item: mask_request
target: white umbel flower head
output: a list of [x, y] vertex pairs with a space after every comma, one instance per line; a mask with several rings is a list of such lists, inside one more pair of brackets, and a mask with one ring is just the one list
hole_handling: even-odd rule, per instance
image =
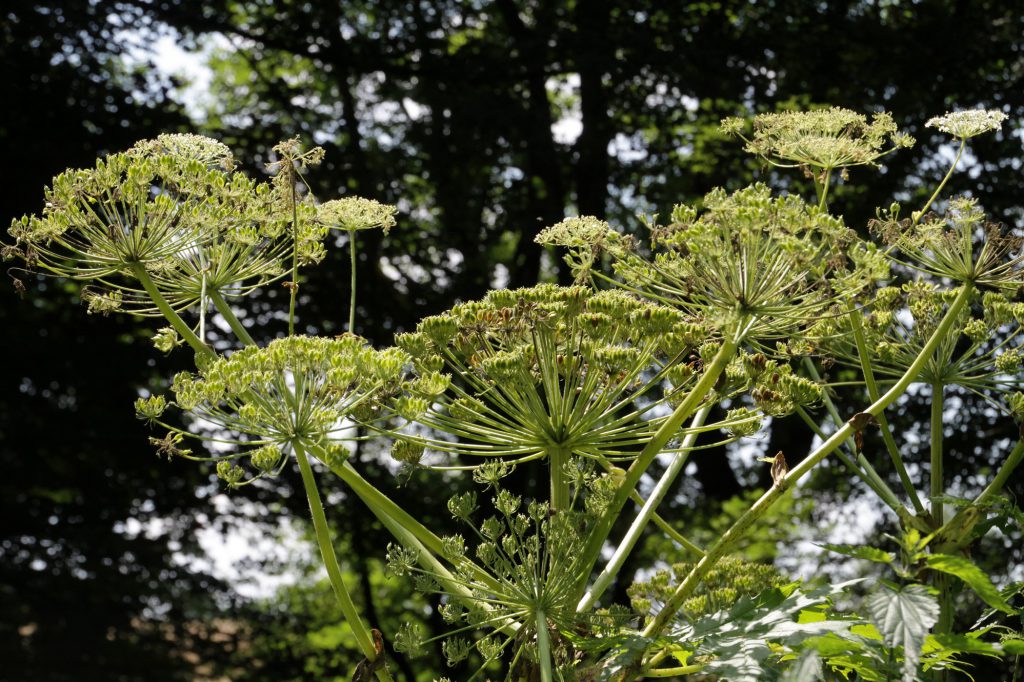
[[960, 139], [965, 139], [1001, 129], [1002, 124], [1008, 117], [1003, 112], [992, 109], [974, 109], [952, 112], [948, 113], [942, 116], [932, 118], [926, 122], [926, 126], [935, 128], [940, 131]]

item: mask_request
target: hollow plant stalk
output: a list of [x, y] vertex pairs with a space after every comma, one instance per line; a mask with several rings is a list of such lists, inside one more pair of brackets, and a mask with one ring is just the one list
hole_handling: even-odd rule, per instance
[[131, 266], [133, 274], [143, 287], [157, 308], [176, 332], [199, 354], [212, 358], [217, 354], [201, 340], [169, 304], [163, 296], [144, 267], [141, 263], [136, 263]]
[[[614, 523], [644, 473], [657, 456], [678, 432], [684, 422], [696, 412], [738, 350], [742, 335], [739, 331], [727, 336], [697, 383], [661, 426], [630, 466], [607, 509], [598, 520], [582, 550], [581, 573], [577, 587], [579, 598], [583, 597], [590, 574], [599, 558]], [[744, 320], [740, 319], [737, 329], [742, 329]]]
[[[925, 508], [910, 477], [898, 447], [893, 437], [887, 420], [884, 413], [880, 413], [877, 418], [882, 434], [884, 443], [905, 491], [911, 501], [916, 513], [923, 516], [925, 512]], [[859, 309], [851, 303], [848, 310], [863, 375], [869, 398], [873, 402], [879, 400], [880, 394], [874, 373], [864, 334], [862, 317]]]
[[970, 529], [978, 518], [978, 508], [983, 507], [1002, 490], [1011, 475], [1024, 460], [1024, 440], [1020, 440], [1011, 451], [991, 481], [975, 499], [972, 504], [962, 508], [937, 531], [936, 535], [941, 541], [935, 545], [936, 550], [942, 553], [951, 554], [958, 552], [970, 543]]
[[[292, 223], [292, 230], [293, 240], [292, 249], [291, 282], [289, 287], [290, 295], [289, 299], [288, 332], [289, 336], [294, 335], [294, 327], [298, 281], [298, 226], [297, 197], [295, 185], [295, 178], [291, 177], [290, 181], [291, 191]], [[290, 171], [294, 173], [294, 167]]]
[[936, 527], [943, 525], [944, 519], [943, 503], [939, 498], [944, 494], [943, 453], [943, 397], [944, 387], [942, 383], [938, 381], [931, 384], [930, 435], [930, 481], [931, 513]]
[[[659, 613], [643, 630], [642, 636], [652, 638], [663, 633], [682, 605], [694, 592], [702, 580], [717, 563], [771, 507], [794, 484], [855, 433], [854, 418], [847, 422], [813, 452], [785, 475], [770, 489], [766, 492], [720, 536], [718, 540], [706, 550], [706, 554], [690, 571], [668, 599]], [[970, 284], [964, 284], [939, 324], [919, 354], [901, 377], [886, 393], [864, 410], [865, 414], [875, 417], [902, 395], [915, 380], [934, 353], [974, 294], [974, 287]]]
[[224, 319], [240, 342], [248, 346], [255, 345], [255, 342], [236, 316], [228, 303], [219, 291], [211, 291], [209, 296], [215, 307]]
[[569, 461], [569, 450], [563, 447], [555, 446], [550, 449], [548, 454], [550, 486], [550, 504], [552, 512], [557, 512], [568, 508], [570, 501], [569, 479], [565, 468]]
[[966, 143], [966, 138], [962, 138], [958, 149], [954, 159], [949, 169], [942, 180], [919, 212], [916, 212], [912, 217], [912, 225], [917, 223], [936, 199], [952, 175], [960, 160], [965, 149]]
[[[297, 441], [292, 444], [299, 466], [305, 491], [310, 504], [311, 514], [318, 546], [334, 592], [345, 618], [352, 630], [358, 645], [366, 659], [372, 662], [377, 660], [378, 656], [371, 633], [362, 620], [345, 584], [332, 542], [329, 529], [321, 500], [307, 455], [303, 447]], [[392, 679], [385, 666], [376, 669], [377, 678], [384, 682]]]
[[[359, 474], [349, 463], [328, 464], [329, 468], [365, 503], [370, 510], [390, 530], [392, 521], [418, 541], [427, 550], [436, 556], [442, 556], [442, 544], [440, 538]], [[495, 589], [502, 587], [492, 575], [466, 557], [461, 566], [472, 573], [473, 577]], [[322, 450], [315, 447], [311, 451], [324, 461]], [[402, 541], [404, 536], [395, 535], [397, 540]]]
[[543, 610], [538, 610], [536, 614], [537, 642], [541, 682], [553, 682], [553, 677], [550, 638], [546, 616]]
[[[944, 504], [941, 498], [944, 492], [943, 453], [943, 423], [944, 387], [941, 381], [934, 381], [931, 386], [932, 391], [930, 417], [930, 483], [931, 511], [933, 522], [936, 527], [941, 527], [944, 522]], [[936, 633], [948, 633], [953, 630], [954, 604], [952, 590], [953, 586], [949, 576], [941, 572], [934, 572], [935, 587], [939, 590], [939, 602], [940, 610], [936, 628]], [[944, 671], [937, 671], [936, 679], [943, 680], [947, 677]]]
[[[680, 452], [676, 453], [650, 495], [634, 519], [630, 527], [602, 571], [577, 605], [576, 612], [584, 612], [593, 607], [596, 602], [611, 583], [635, 545], [674, 481], [686, 463], [689, 453], [695, 442], [698, 434], [694, 431], [688, 434], [681, 443]], [[706, 405], [697, 411], [691, 423], [692, 428], [697, 429], [702, 426], [711, 410], [711, 405]]]

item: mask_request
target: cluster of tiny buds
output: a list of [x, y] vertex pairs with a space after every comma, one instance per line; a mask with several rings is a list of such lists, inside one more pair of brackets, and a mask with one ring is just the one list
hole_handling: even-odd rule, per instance
[[397, 207], [381, 203], [375, 200], [358, 197], [346, 197], [328, 201], [317, 206], [317, 221], [330, 228], [348, 231], [355, 231], [379, 228], [387, 235], [396, 222]]

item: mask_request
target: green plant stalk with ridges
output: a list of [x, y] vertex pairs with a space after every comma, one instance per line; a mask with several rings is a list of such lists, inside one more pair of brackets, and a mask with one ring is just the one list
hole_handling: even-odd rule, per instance
[[550, 505], [552, 512], [564, 510], [568, 508], [570, 502], [569, 480], [565, 469], [569, 462], [570, 453], [566, 448], [559, 446], [551, 446], [548, 452], [550, 484]]
[[[618, 573], [626, 559], [637, 543], [643, 531], [668, 492], [669, 488], [683, 468], [688, 458], [689, 452], [695, 443], [698, 433], [695, 431], [688, 434], [682, 441], [679, 452], [674, 455], [672, 460], [654, 488], [606, 565], [577, 606], [577, 612], [584, 612], [593, 607]], [[698, 429], [702, 426], [711, 410], [711, 404], [699, 409], [691, 423], [691, 428]]]
[[[897, 498], [895, 493], [881, 477], [859, 449], [855, 447], [850, 447], [852, 458], [840, 449], [835, 452], [847, 467], [862, 479], [882, 501], [902, 518], [907, 511]], [[844, 422], [830, 396], [825, 392], [822, 399], [828, 413], [837, 429], [841, 427]], [[804, 358], [804, 364], [811, 378], [821, 384], [821, 378], [810, 358]], [[824, 439], [824, 433], [810, 421], [804, 410], [798, 408], [801, 415], [816, 433]]]
[[228, 303], [218, 291], [209, 292], [209, 296], [215, 307], [225, 320], [237, 338], [245, 345], [252, 346], [255, 342], [235, 314]]
[[642, 673], [644, 678], [674, 678], [699, 673], [705, 666], [702, 664], [691, 665], [672, 668], [666, 668], [646, 670]]
[[1020, 440], [1000, 467], [992, 481], [989, 484], [978, 496], [975, 500], [975, 504], [982, 505], [1000, 492], [1014, 471], [1024, 460], [1024, 440]]
[[[941, 527], [944, 522], [944, 502], [940, 499], [944, 492], [943, 455], [943, 423], [944, 387], [941, 381], [931, 383], [930, 438], [930, 479], [931, 515], [935, 527]], [[953, 585], [949, 575], [941, 572], [934, 572], [935, 586], [939, 592], [939, 618], [934, 630], [939, 633], [951, 633], [953, 624], [954, 606], [952, 590]], [[945, 671], [937, 671], [935, 679], [946, 680]]]
[[[642, 631], [643, 637], [655, 637], [663, 633], [682, 605], [695, 591], [704, 577], [747, 531], [754, 523], [758, 521], [789, 488], [855, 433], [855, 428], [852, 420], [847, 422], [811, 454], [785, 475], [780, 481], [764, 494], [741, 516], [725, 532], [706, 552], [705, 556], [698, 562], [677, 587], [658, 614]], [[939, 324], [915, 360], [897, 382], [882, 396], [863, 412], [875, 417], [900, 397], [915, 380], [934, 353], [940, 343], [950, 331], [958, 317], [969, 303], [975, 291], [972, 284], [964, 284]]]
[[[651, 515], [651, 521], [663, 532], [671, 539], [677, 543], [686, 550], [702, 557], [704, 553], [701, 548], [677, 531], [664, 519], [656, 512]], [[630, 499], [641, 507], [645, 504], [645, 500], [634, 490], [630, 495]]]
[[[580, 599], [585, 593], [589, 575], [600, 556], [601, 551], [615, 521], [644, 473], [660, 452], [678, 432], [685, 420], [690, 418], [698, 409], [701, 403], [712, 390], [726, 367], [736, 354], [742, 335], [738, 333], [726, 337], [710, 364], [705, 369], [701, 378], [648, 442], [629, 468], [609, 506], [596, 523], [582, 551], [583, 559], [578, 592]], [[736, 328], [744, 326], [742, 318]]]
[[[917, 516], [900, 502], [888, 486], [870, 465], [862, 453], [856, 454], [856, 461], [840, 447], [834, 451], [836, 456], [853, 474], [857, 476], [890, 507], [906, 528], [915, 528], [924, 533], [931, 533], [932, 529], [927, 514], [923, 516]], [[824, 441], [829, 437], [802, 407], [798, 407], [796, 412], [812, 432]], [[842, 422], [836, 421], [837, 425], [841, 428]], [[889, 490], [889, 497], [882, 491]]]
[[546, 616], [543, 610], [537, 610], [535, 619], [537, 631], [537, 643], [541, 682], [553, 682], [553, 675], [551, 657], [551, 651], [550, 638]]
[[[363, 622], [345, 584], [332, 542], [328, 525], [313, 473], [306, 452], [299, 443], [293, 441], [292, 446], [298, 462], [305, 491], [310, 504], [311, 514], [318, 546], [334, 592], [344, 615], [352, 630], [360, 649], [368, 661], [375, 661], [378, 656], [371, 634]], [[376, 672], [379, 680], [386, 681], [392, 678], [385, 667], [379, 667]]]
[[[423, 568], [431, 573], [448, 594], [464, 603], [489, 612], [492, 608], [487, 604], [481, 604], [476, 601], [474, 595], [463, 585], [459, 582], [436, 556], [420, 541], [418, 537], [389, 515], [375, 509], [372, 512], [398, 542], [413, 550], [417, 553], [417, 560]], [[497, 626], [497, 629], [513, 637], [518, 629], [518, 623], [510, 621]]]
[[[371, 635], [366, 629], [350, 596], [344, 582], [330, 538], [330, 534], [318, 489], [304, 448], [297, 443], [292, 443], [299, 466], [304, 488], [311, 511], [311, 517], [323, 561], [336, 596], [345, 618], [355, 634], [357, 642], [364, 655], [371, 661], [375, 660], [376, 654]], [[215, 306], [225, 319], [236, 336], [244, 345], [255, 345], [254, 341], [242, 325], [223, 297], [215, 292], [211, 296]], [[385, 668], [378, 668], [377, 677], [382, 680], [391, 680], [390, 675]], [[294, 399], [289, 389], [282, 392], [291, 398], [290, 403], [294, 406]]]
[[174, 310], [167, 302], [156, 286], [149, 274], [141, 263], [134, 263], [131, 270], [158, 309], [176, 332], [199, 354], [211, 358], [216, 357], [216, 353], [202, 341]]
[[827, 196], [829, 191], [832, 168], [825, 168], [822, 172], [824, 176], [824, 180], [822, 184], [819, 188], [815, 180], [816, 189], [818, 190], [819, 198], [818, 209], [824, 211], [828, 209]]
[[[883, 412], [877, 416], [884, 443], [906, 493], [918, 515], [924, 515], [926, 510], [904, 464], [902, 456], [892, 434], [887, 420]], [[862, 316], [859, 309], [851, 303], [848, 311], [851, 322], [862, 371], [869, 398], [872, 402], [877, 401], [880, 395], [863, 331]]]
[[[328, 464], [329, 469], [342, 479], [349, 487], [367, 506], [374, 515], [386, 525], [384, 517], [388, 517], [401, 527], [411, 533], [428, 551], [438, 556], [442, 555], [442, 543], [441, 539], [366, 480], [347, 462], [340, 464]], [[501, 588], [500, 584], [485, 570], [466, 558], [463, 565], [471, 571], [475, 578], [495, 589]], [[327, 459], [320, 448], [313, 446], [312, 451], [322, 462]]]
[[930, 482], [931, 512], [935, 526], [940, 528], [944, 520], [943, 504], [938, 498], [944, 494], [943, 455], [943, 401], [944, 385], [938, 381], [931, 384], [930, 437]]

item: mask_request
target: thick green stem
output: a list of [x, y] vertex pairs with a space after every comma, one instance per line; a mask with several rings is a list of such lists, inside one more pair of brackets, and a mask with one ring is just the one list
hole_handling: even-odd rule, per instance
[[930, 481], [931, 513], [936, 527], [942, 526], [944, 519], [943, 501], [938, 499], [944, 495], [943, 454], [943, 397], [944, 387], [941, 382], [933, 382], [932, 387], [930, 425]]
[[[344, 615], [352, 630], [358, 645], [364, 656], [371, 662], [376, 660], [378, 656], [371, 633], [362, 620], [345, 584], [334, 549], [322, 503], [308, 458], [303, 448], [297, 443], [292, 443], [299, 466], [306, 495], [310, 506], [311, 514], [318, 546], [334, 592]], [[390, 675], [384, 667], [377, 670], [379, 680], [391, 680]]]
[[711, 409], [711, 405], [706, 405], [697, 412], [691, 423], [691, 428], [696, 429], [683, 439], [679, 452], [675, 455], [656, 485], [650, 496], [644, 504], [606, 565], [577, 606], [577, 612], [584, 612], [591, 609], [616, 576], [629, 555], [677, 476], [682, 470], [688, 458], [689, 452], [696, 442], [698, 429], [703, 425]]
[[[651, 520], [661, 531], [687, 551], [692, 553], [699, 557], [704, 555], [703, 549], [684, 536], [672, 527], [666, 520], [656, 513], [653, 513]], [[631, 500], [642, 506], [644, 502], [643, 498], [635, 492], [631, 496]]]
[[828, 205], [827, 202], [827, 198], [830, 186], [830, 182], [832, 169], [828, 168], [823, 170], [824, 178], [820, 192], [818, 208], [824, 211], [827, 210]]
[[[332, 472], [339, 476], [385, 526], [390, 527], [385, 517], [387, 517], [406, 530], [434, 555], [443, 555], [441, 539], [362, 477], [348, 462], [342, 464], [328, 465]], [[501, 588], [500, 584], [485, 570], [466, 558], [461, 566], [472, 572], [473, 577], [494, 589]], [[313, 447], [313, 452], [323, 461], [325, 461], [322, 450]]]
[[546, 616], [543, 610], [538, 610], [536, 614], [537, 642], [541, 682], [553, 682], [553, 677], [550, 638]]
[[132, 272], [142, 285], [152, 301], [175, 330], [196, 352], [209, 357], [216, 357], [216, 353], [201, 340], [173, 309], [167, 302], [141, 263], [136, 263], [132, 265]]
[[228, 303], [218, 291], [213, 291], [209, 295], [219, 313], [222, 315], [237, 338], [245, 345], [255, 345], [255, 342], [235, 314]]
[[[790, 471], [738, 518], [714, 544], [708, 548], [705, 555], [691, 570], [665, 603], [662, 609], [643, 631], [643, 637], [654, 637], [662, 633], [676, 614], [684, 601], [692, 595], [704, 577], [717, 563], [771, 507], [788, 489], [855, 433], [855, 417], [840, 428], [817, 449]], [[943, 318], [915, 360], [895, 384], [882, 396], [863, 412], [875, 418], [900, 397], [915, 380], [932, 356], [940, 343], [944, 339], [963, 310], [968, 304], [974, 292], [973, 285], [964, 284]]]
[[661, 451], [677, 434], [683, 423], [696, 412], [738, 350], [740, 334], [727, 336], [697, 383], [654, 435], [628, 469], [624, 480], [616, 492], [608, 508], [602, 515], [591, 532], [582, 552], [581, 573], [578, 594], [583, 596], [590, 573], [600, 556], [601, 551], [615, 521], [643, 474]]
[[[885, 445], [905, 491], [909, 498], [917, 514], [924, 515], [925, 509], [909, 475], [884, 413], [880, 413], [877, 417]], [[862, 317], [859, 310], [851, 304], [849, 308], [849, 313], [862, 370], [869, 398], [873, 402], [878, 400], [880, 394], [874, 374], [863, 330]]]
[[550, 507], [553, 513], [568, 509], [570, 502], [569, 478], [565, 469], [569, 462], [569, 451], [561, 446], [555, 446], [550, 449], [548, 454], [550, 485]]
[[[835, 452], [837, 457], [848, 469], [852, 473], [857, 476], [885, 503], [895, 512], [905, 528], [915, 528], [926, 534], [932, 532], [932, 528], [926, 514], [922, 516], [917, 516], [903, 505], [873, 469], [867, 469], [857, 463], [866, 464], [866, 460], [862, 454], [858, 455], [857, 462], [839, 448]], [[798, 407], [797, 412], [812, 431], [824, 441], [827, 437], [825, 433], [803, 408]], [[837, 421], [837, 427], [842, 424]]]
[[356, 241], [356, 231], [350, 229], [349, 233], [350, 267], [351, 271], [350, 276], [350, 286], [351, 290], [350, 297], [350, 306], [347, 331], [351, 333], [355, 333], [354, 329], [356, 305], [357, 266]]
[[932, 544], [938, 552], [949, 554], [956, 553], [969, 544], [971, 527], [980, 519], [979, 508], [983, 508], [992, 497], [999, 494], [1012, 474], [1024, 460], [1024, 440], [1020, 440], [1007, 457], [988, 486], [977, 496], [971, 505], [963, 507], [936, 532], [937, 542]]
[[[452, 574], [438, 558], [410, 531], [389, 515], [378, 510], [374, 514], [396, 540], [407, 547], [416, 551], [418, 563], [435, 578], [444, 590], [453, 597], [460, 600], [469, 608], [479, 608], [486, 612], [493, 611], [487, 604], [481, 604], [474, 594]], [[511, 620], [503, 624], [497, 625], [497, 629], [511, 636], [515, 635], [518, 629], [518, 624]]]
[[[902, 518], [909, 513], [893, 491], [877, 472], [860, 450], [855, 447], [850, 447], [854, 460], [847, 456], [841, 450], [837, 450], [837, 454], [846, 466], [862, 480], [879, 498]], [[828, 394], [824, 392], [823, 399], [826, 409], [831, 417], [836, 428], [840, 428], [843, 422], [836, 407]], [[812, 379], [821, 384], [821, 378], [809, 357], [805, 358], [804, 363]], [[810, 421], [805, 412], [801, 408], [799, 411], [805, 422]], [[819, 436], [823, 436], [820, 430], [815, 429]], [[877, 395], [870, 400], [877, 400]]]

